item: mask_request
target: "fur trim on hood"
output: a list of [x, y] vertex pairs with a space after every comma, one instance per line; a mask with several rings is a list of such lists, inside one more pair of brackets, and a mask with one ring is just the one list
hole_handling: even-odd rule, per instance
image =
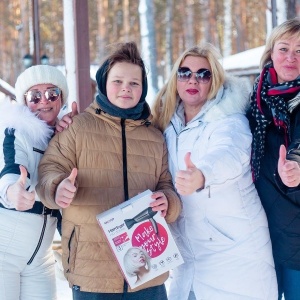
[[5, 102], [0, 104], [0, 129], [3, 130], [7, 128], [14, 129], [18, 132], [27, 136], [29, 136], [33, 143], [43, 143], [46, 147], [50, 139], [53, 134], [53, 129], [49, 126], [43, 121], [38, 118], [35, 114], [31, 112], [27, 106], [16, 104], [9, 102]]
[[[224, 85], [220, 89], [214, 99], [207, 101], [206, 106], [200, 113], [202, 115], [203, 121], [208, 122], [214, 121], [223, 118], [232, 114], [238, 113], [245, 114], [250, 104], [249, 98], [251, 91], [251, 87], [250, 82], [246, 79], [229, 76], [227, 76]], [[203, 116], [201, 112], [203, 112]]]

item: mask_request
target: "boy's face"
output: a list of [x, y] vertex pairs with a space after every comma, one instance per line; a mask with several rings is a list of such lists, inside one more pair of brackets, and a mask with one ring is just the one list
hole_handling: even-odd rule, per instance
[[137, 65], [125, 62], [121, 62], [115, 64], [111, 69], [108, 74], [107, 81], [106, 85], [107, 97], [111, 103], [118, 107], [125, 109], [132, 108], [136, 106], [140, 99], [142, 94], [142, 72], [141, 68]]

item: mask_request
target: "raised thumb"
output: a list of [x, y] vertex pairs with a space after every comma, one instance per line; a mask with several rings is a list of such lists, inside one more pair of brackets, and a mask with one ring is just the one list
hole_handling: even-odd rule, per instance
[[184, 158], [184, 159], [186, 166], [187, 169], [194, 168], [195, 166], [192, 161], [191, 158], [191, 152], [187, 152]]
[[71, 173], [68, 178], [73, 185], [75, 184], [75, 182], [77, 175], [77, 171], [78, 173], [77, 168], [73, 168], [71, 172]]
[[279, 156], [278, 165], [284, 166], [283, 165], [285, 164], [286, 160], [286, 147], [283, 145], [281, 145], [279, 151]]
[[71, 112], [70, 117], [73, 117], [78, 114], [77, 103], [74, 101], [73, 100], [71, 107]]
[[24, 187], [26, 183], [27, 175], [27, 170], [24, 166], [20, 165], [19, 167], [20, 171], [20, 176], [18, 180], [19, 184], [20, 182], [23, 187]]

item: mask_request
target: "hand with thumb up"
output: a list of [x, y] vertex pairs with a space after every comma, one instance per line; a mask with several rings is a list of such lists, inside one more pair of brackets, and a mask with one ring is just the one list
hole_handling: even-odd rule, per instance
[[20, 176], [18, 180], [13, 184], [8, 187], [7, 192], [7, 200], [13, 204], [15, 209], [19, 211], [25, 211], [30, 209], [33, 207], [35, 200], [35, 191], [27, 192], [25, 184], [26, 186], [27, 171], [25, 167], [21, 165], [19, 166], [20, 172]]
[[298, 163], [294, 161], [288, 160], [286, 158], [286, 148], [283, 144], [280, 147], [279, 153], [278, 168], [278, 172], [281, 179], [284, 184], [289, 187], [296, 187], [299, 185], [300, 181], [300, 167]]
[[68, 113], [61, 118], [62, 119], [58, 121], [56, 125], [56, 133], [62, 132], [64, 129], [68, 128], [71, 123], [72, 123], [73, 119], [74, 116], [78, 114], [77, 104], [74, 100], [72, 103], [71, 110], [72, 111]]
[[70, 175], [65, 179], [58, 185], [55, 197], [55, 201], [61, 208], [65, 208], [69, 206], [73, 200], [76, 191], [75, 182], [77, 175], [77, 168], [73, 168]]
[[177, 192], [181, 195], [188, 195], [194, 193], [195, 191], [204, 187], [205, 179], [202, 172], [194, 165], [191, 159], [191, 154], [189, 151], [185, 156], [184, 158], [186, 166], [186, 170], [181, 170], [176, 173], [175, 182], [175, 186], [177, 190]]

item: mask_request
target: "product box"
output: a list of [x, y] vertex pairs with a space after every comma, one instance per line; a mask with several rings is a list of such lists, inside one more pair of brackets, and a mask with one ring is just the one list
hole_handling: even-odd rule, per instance
[[174, 268], [183, 263], [182, 257], [177, 247], [166, 222], [159, 212], [154, 212], [148, 203], [155, 201], [151, 198], [152, 192], [149, 190], [146, 191], [97, 216], [98, 222], [105, 234], [113, 252], [114, 253], [124, 277], [132, 289]]

